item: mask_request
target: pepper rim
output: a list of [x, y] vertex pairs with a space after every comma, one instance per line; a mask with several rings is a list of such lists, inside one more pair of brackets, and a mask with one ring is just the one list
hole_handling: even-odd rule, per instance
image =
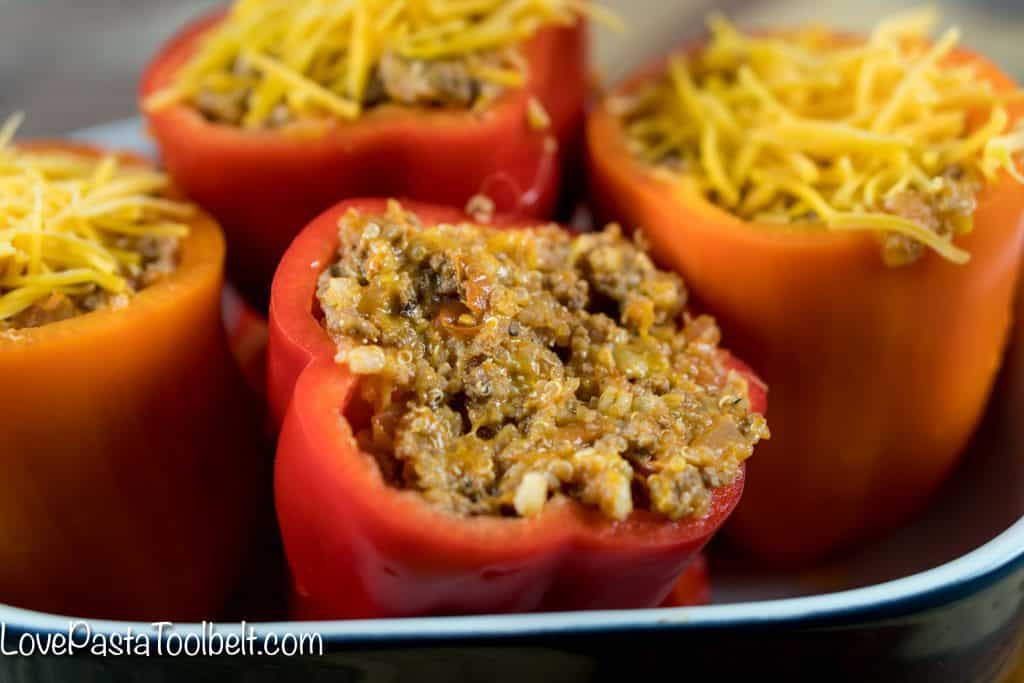
[[[39, 326], [13, 329], [13, 334], [0, 335], [0, 353], [18, 348], [36, 348], [45, 343], [55, 344], [64, 339], [72, 343], [84, 335], [105, 333], [112, 321], [150, 309], [156, 309], [169, 305], [181, 297], [181, 293], [209, 280], [211, 270], [221, 271], [227, 246], [218, 224], [196, 205], [195, 214], [187, 220], [189, 232], [179, 243], [177, 263], [174, 272], [133, 294], [127, 305], [121, 308], [105, 307]], [[153, 168], [153, 164], [139, 153], [132, 151], [110, 150], [86, 143], [39, 139], [16, 143], [18, 148], [39, 151], [56, 151], [91, 157], [112, 155], [122, 163]]]

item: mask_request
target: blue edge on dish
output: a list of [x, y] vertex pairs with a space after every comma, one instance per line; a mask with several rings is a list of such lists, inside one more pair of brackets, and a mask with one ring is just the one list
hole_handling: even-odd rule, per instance
[[[118, 659], [73, 658], [21, 659], [0, 656], [0, 680], [147, 680], [159, 673], [171, 680], [186, 676], [221, 681], [271, 674], [274, 680], [305, 680], [322, 675], [343, 680], [485, 680], [489, 682], [535, 680], [609, 680], [673, 672], [679, 677], [753, 675], [790, 680], [998, 681], [1024, 634], [1024, 517], [984, 545], [944, 565], [903, 578], [857, 589], [805, 597], [684, 608], [390, 620], [254, 624], [256, 635], [319, 633], [327, 650], [323, 657], [289, 659], [253, 657]], [[0, 606], [0, 622], [6, 625], [8, 647], [22, 633], [68, 632], [69, 618]], [[74, 138], [153, 154], [136, 118], [78, 132]], [[146, 624], [90, 620], [92, 633], [156, 633]], [[173, 630], [180, 635], [200, 632], [200, 625], [179, 624]], [[218, 633], [240, 633], [241, 625], [217, 623]]]

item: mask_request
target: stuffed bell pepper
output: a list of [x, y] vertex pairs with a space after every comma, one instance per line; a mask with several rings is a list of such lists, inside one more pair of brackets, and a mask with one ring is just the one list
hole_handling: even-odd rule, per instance
[[63, 143], [11, 144], [15, 121], [0, 129], [0, 421], [0, 603], [76, 616], [147, 619], [203, 619], [218, 614], [239, 575], [257, 524], [269, 503], [269, 459], [261, 452], [248, 395], [229, 353], [219, 313], [225, 240], [213, 220], [175, 195], [166, 177], [136, 159]]
[[576, 145], [588, 83], [584, 15], [600, 12], [584, 0], [527, 3], [502, 0], [359, 0], [355, 2], [320, 3], [309, 0], [237, 0], [229, 10], [190, 25], [164, 48], [144, 75], [140, 93], [149, 126], [174, 181], [224, 225], [229, 239], [229, 269], [245, 293], [265, 303], [276, 264], [294, 235], [315, 216], [342, 198], [360, 196], [404, 196], [461, 207], [474, 195], [486, 195], [501, 209], [546, 218], [556, 202], [564, 158]]
[[817, 29], [753, 35], [715, 18], [708, 41], [673, 55], [626, 82], [597, 108], [588, 122], [587, 139], [592, 199], [604, 215], [641, 228], [661, 263], [682, 273], [699, 303], [718, 318], [731, 344], [772, 386], [772, 438], [749, 468], [747, 493], [731, 524], [733, 537], [765, 559], [785, 565], [810, 561], [892, 527], [915, 512], [951, 471], [980, 418], [1007, 340], [1024, 224], [1024, 189], [1016, 155], [1024, 148], [1022, 96], [1010, 79], [982, 57], [960, 47], [955, 28], [929, 40], [936, 16], [927, 11], [893, 18], [863, 38]]
[[[410, 202], [360, 200], [344, 202], [317, 219], [295, 239], [275, 277], [270, 316], [269, 389], [274, 413], [284, 416], [276, 463], [274, 498], [294, 584], [296, 617], [330, 618], [656, 606], [666, 599], [680, 575], [736, 505], [743, 487], [744, 463], [766, 433], [764, 388], [744, 365], [719, 348], [719, 331], [711, 318], [686, 312], [686, 289], [677, 275], [656, 269], [644, 251], [612, 226], [600, 233], [574, 235], [555, 225], [533, 225]], [[679, 587], [681, 600], [700, 599], [700, 585]]]

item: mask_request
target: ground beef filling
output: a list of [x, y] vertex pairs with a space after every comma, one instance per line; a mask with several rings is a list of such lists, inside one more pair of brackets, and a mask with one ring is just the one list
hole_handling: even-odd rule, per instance
[[[179, 237], [134, 236], [124, 236], [115, 240], [111, 246], [122, 251], [140, 255], [140, 265], [126, 268], [122, 274], [127, 284], [126, 292], [111, 293], [95, 285], [83, 285], [76, 291], [68, 292], [56, 291], [10, 318], [0, 320], [0, 332], [41, 326], [105, 308], [119, 308], [127, 305], [133, 294], [163, 279], [176, 269], [179, 246]], [[6, 292], [0, 284], [0, 296]]]
[[[979, 179], [967, 177], [959, 167], [951, 167], [945, 174], [942, 189], [932, 197], [915, 190], [906, 190], [884, 200], [883, 205], [884, 210], [915, 222], [943, 238], [950, 238], [970, 232], [977, 203], [975, 194], [982, 188]], [[895, 233], [885, 233], [881, 236], [883, 261], [890, 266], [900, 266], [916, 262], [924, 253], [926, 248], [923, 244], [904, 235]]]
[[459, 515], [535, 515], [553, 495], [567, 495], [619, 521], [640, 507], [674, 520], [700, 517], [708, 513], [712, 489], [733, 483], [757, 441], [769, 435], [763, 417], [750, 411], [745, 379], [721, 364], [718, 330], [712, 318], [684, 313], [686, 292], [679, 276], [656, 269], [643, 249], [622, 237], [614, 225], [599, 233], [573, 236], [554, 226], [508, 231], [472, 224], [425, 226], [394, 202], [384, 216], [348, 212], [339, 222], [339, 259], [320, 276], [317, 297], [326, 328], [339, 349], [337, 359], [362, 377], [359, 396], [371, 406], [372, 419], [355, 435], [361, 448], [375, 456], [388, 483], [419, 492], [435, 506]]
[[[507, 49], [472, 54], [459, 59], [417, 60], [404, 58], [391, 51], [385, 52], [374, 69], [361, 104], [365, 109], [387, 103], [428, 108], [454, 107], [467, 109], [485, 106], [496, 99], [504, 90], [498, 85], [473, 75], [487, 69], [525, 71], [524, 60], [516, 49]], [[216, 89], [207, 85], [194, 98], [193, 105], [209, 121], [227, 125], [240, 126], [248, 111], [250, 97], [262, 76], [239, 58], [231, 70], [238, 79], [232, 81], [233, 87]], [[268, 127], [277, 127], [296, 121], [296, 115], [285, 103], [276, 106], [264, 125]]]

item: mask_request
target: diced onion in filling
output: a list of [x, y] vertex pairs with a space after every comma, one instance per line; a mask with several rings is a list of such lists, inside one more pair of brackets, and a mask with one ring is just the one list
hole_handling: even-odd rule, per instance
[[338, 347], [336, 361], [361, 378], [359, 394], [372, 416], [367, 424], [355, 424], [359, 447], [375, 456], [388, 483], [418, 492], [433, 505], [457, 515], [540, 515], [551, 496], [567, 496], [618, 521], [640, 507], [673, 520], [704, 517], [715, 488], [733, 483], [757, 442], [769, 435], [763, 416], [751, 412], [745, 379], [723, 367], [714, 320], [685, 313], [686, 291], [679, 276], [657, 269], [641, 247], [624, 238], [614, 225], [600, 233], [573, 236], [555, 226], [505, 230], [471, 222], [426, 226], [394, 201], [381, 216], [351, 211], [339, 220], [339, 258], [321, 274], [317, 295], [326, 330]]

